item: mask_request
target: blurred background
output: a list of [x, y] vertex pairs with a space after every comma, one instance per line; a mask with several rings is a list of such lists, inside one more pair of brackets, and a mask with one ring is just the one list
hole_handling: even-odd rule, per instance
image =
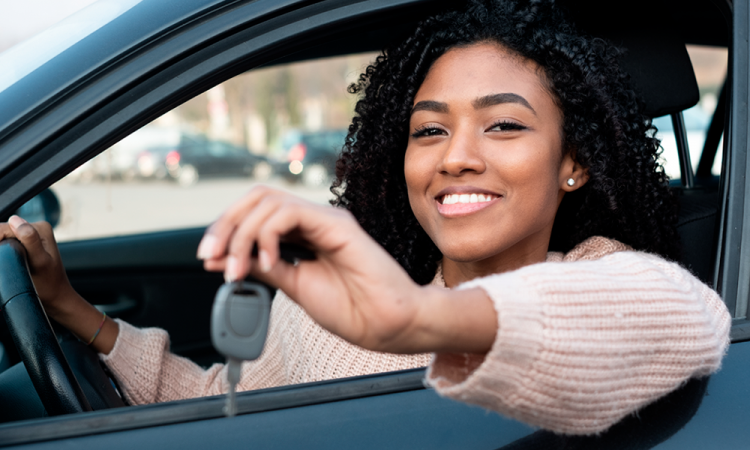
[[[313, 201], [324, 203], [332, 198], [329, 187], [333, 177], [335, 160], [342, 147], [357, 97], [345, 91], [377, 54], [357, 54], [256, 69], [237, 76], [182, 104], [101, 153], [52, 186], [61, 206], [60, 222], [56, 229], [57, 240], [64, 241], [207, 225], [227, 207], [257, 183], [268, 184], [297, 194]], [[26, 40], [92, 4], [94, 0], [0, 0], [0, 52]], [[690, 46], [689, 51], [701, 92], [700, 104], [684, 113], [694, 167], [698, 161], [707, 129], [726, 73], [727, 49]], [[663, 146], [662, 160], [670, 178], [679, 178], [680, 174], [671, 120], [664, 116], [655, 120]], [[714, 173], [719, 174], [721, 159], [715, 163]]]

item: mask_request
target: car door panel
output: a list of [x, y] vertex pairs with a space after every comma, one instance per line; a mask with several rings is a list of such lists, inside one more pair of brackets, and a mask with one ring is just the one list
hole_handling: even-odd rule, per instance
[[141, 446], [168, 448], [194, 447], [215, 448], [234, 448], [247, 447], [289, 449], [294, 448], [317, 449], [345, 448], [368, 449], [487, 449], [498, 448], [530, 433], [530, 427], [478, 408], [459, 404], [439, 397], [431, 390], [421, 390], [366, 398], [273, 411], [262, 414], [252, 414], [230, 419], [223, 418], [192, 423], [176, 424], [169, 434], [159, 429], [149, 428], [127, 433], [89, 437], [70, 441], [71, 446], [105, 446], [110, 449], [130, 449]]
[[[716, 448], [717, 435], [722, 436], [722, 448], [744, 448], [750, 437], [750, 430], [744, 424], [750, 397], [750, 388], [741, 387], [750, 368], [750, 341], [731, 345], [722, 370], [707, 382], [697, 380], [627, 418], [600, 435], [567, 437], [544, 431], [535, 431], [531, 427], [479, 408], [440, 397], [432, 390], [421, 387], [422, 370], [413, 370], [247, 392], [238, 395], [239, 416], [229, 419], [222, 416], [223, 396], [125, 408], [37, 421], [35, 425], [0, 426], [0, 437], [6, 430], [8, 441], [23, 444], [12, 448], [49, 449], [67, 445], [71, 448], [131, 449], [136, 448], [227, 448], [256, 446], [260, 448], [369, 448], [490, 449], [566, 448], [585, 449], [616, 448], [649, 449]], [[26, 430], [36, 433], [34, 437], [24, 435]]]
[[687, 425], [668, 440], [655, 448], [660, 450], [693, 448], [698, 449], [718, 448], [727, 449], [736, 449], [747, 448], [750, 437], [750, 429], [746, 424], [746, 419], [750, 413], [750, 387], [747, 382], [747, 375], [750, 371], [750, 342], [742, 342], [731, 345], [719, 372], [711, 377], [707, 390], [699, 409]]
[[60, 243], [60, 251], [71, 283], [79, 294], [114, 317], [120, 317], [136, 326], [147, 327], [156, 326], [168, 330], [173, 351], [204, 365], [221, 360], [210, 344], [209, 326], [210, 312], [214, 296], [223, 279], [221, 274], [206, 272], [195, 255], [198, 243], [203, 233], [203, 227], [181, 230]]
[[[217, 446], [272, 448], [346, 448], [371, 449], [394, 448], [497, 448], [533, 432], [530, 427], [479, 408], [440, 397], [431, 389], [424, 389], [421, 383], [422, 369], [368, 376], [242, 393], [238, 398], [239, 411], [253, 411], [228, 419], [220, 414], [225, 399], [220, 396], [90, 413], [88, 418], [81, 416], [43, 420], [42, 427], [36, 427], [37, 440], [57, 436], [55, 441], [32, 443], [17, 448], [49, 448], [95, 446], [112, 449], [153, 448], [213, 448]], [[23, 427], [16, 427], [9, 438], [16, 440], [23, 434]], [[87, 425], [97, 427], [100, 434], [92, 434]], [[144, 427], [143, 423], [164, 425]]]

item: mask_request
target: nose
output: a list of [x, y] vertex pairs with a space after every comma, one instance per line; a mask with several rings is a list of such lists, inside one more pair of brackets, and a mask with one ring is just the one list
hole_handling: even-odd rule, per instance
[[463, 129], [457, 129], [447, 142], [447, 146], [437, 168], [438, 172], [448, 175], [455, 176], [460, 176], [467, 173], [482, 173], [486, 168], [486, 164], [480, 153], [481, 137], [476, 135], [471, 130]]

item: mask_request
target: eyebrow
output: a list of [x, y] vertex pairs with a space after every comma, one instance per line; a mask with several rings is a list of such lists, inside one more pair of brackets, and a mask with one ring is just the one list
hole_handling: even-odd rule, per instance
[[499, 104], [508, 103], [514, 103], [522, 105], [530, 110], [536, 115], [536, 112], [526, 99], [517, 94], [511, 93], [502, 93], [498, 94], [493, 94], [481, 97], [473, 101], [472, 104], [475, 109], [480, 109], [485, 108]]
[[[519, 104], [527, 108], [536, 116], [536, 112], [526, 99], [519, 95], [514, 93], [500, 93], [498, 94], [492, 94], [475, 99], [472, 104], [475, 109], [481, 109], [504, 103], [514, 103]], [[449, 113], [449, 108], [447, 103], [435, 101], [428, 100], [419, 102], [411, 109], [411, 115], [418, 111], [427, 111], [441, 113]]]
[[414, 105], [412, 109], [411, 114], [413, 114], [418, 111], [428, 111], [442, 113], [447, 113], [449, 110], [447, 103], [427, 100], [428, 101], [421, 101]]

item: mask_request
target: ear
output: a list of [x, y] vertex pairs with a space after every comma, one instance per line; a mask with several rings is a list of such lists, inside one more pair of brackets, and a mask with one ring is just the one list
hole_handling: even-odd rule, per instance
[[[589, 179], [588, 169], [584, 169], [575, 159], [575, 151], [571, 150], [564, 155], [561, 165], [559, 175], [560, 189], [566, 192], [573, 192], [586, 184]], [[572, 179], [572, 183], [568, 181]]]

